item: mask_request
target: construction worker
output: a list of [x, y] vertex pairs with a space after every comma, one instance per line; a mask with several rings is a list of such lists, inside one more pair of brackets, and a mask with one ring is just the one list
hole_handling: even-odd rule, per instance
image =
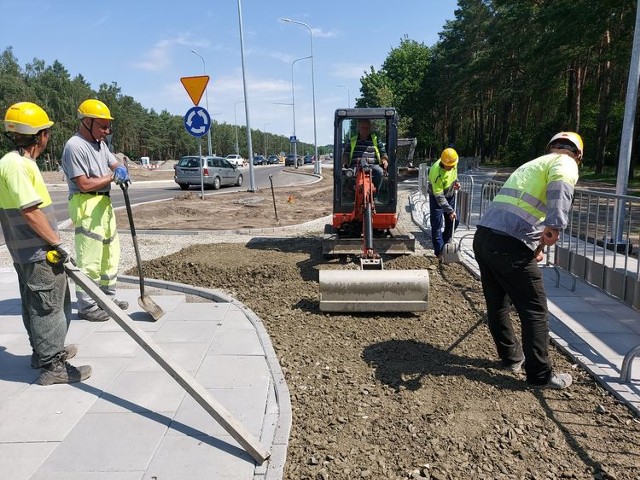
[[[38, 381], [41, 385], [78, 382], [91, 376], [91, 366], [75, 367], [66, 362], [77, 354], [77, 345], [64, 345], [71, 316], [70, 292], [63, 264], [70, 256], [69, 250], [62, 242], [59, 235], [52, 201], [36, 162], [37, 157], [46, 149], [53, 123], [42, 108], [32, 102], [20, 102], [9, 107], [4, 118], [5, 131], [15, 148], [0, 159], [0, 220], [6, 244], [18, 276], [23, 321], [32, 348], [31, 367], [41, 369]], [[55, 251], [60, 261], [53, 264], [47, 261], [48, 251]]]
[[442, 261], [444, 245], [451, 241], [457, 221], [455, 210], [455, 190], [459, 188], [457, 172], [458, 155], [454, 148], [447, 148], [442, 151], [440, 158], [430, 167], [429, 172], [428, 192], [430, 213], [431, 238], [435, 256]]
[[[561, 132], [551, 138], [547, 146], [548, 153], [522, 165], [511, 174], [480, 220], [474, 237], [473, 248], [480, 271], [487, 312], [488, 327], [495, 342], [503, 368], [518, 373], [524, 363], [527, 384], [537, 387], [561, 389], [571, 386], [572, 378], [569, 373], [554, 373], [548, 355], [549, 334], [547, 301], [542, 274], [537, 263], [543, 259], [542, 246], [555, 244], [560, 233], [567, 225], [575, 185], [579, 177], [578, 168], [583, 156], [583, 141], [576, 132]], [[516, 339], [509, 316], [510, 308], [509, 299], [520, 317], [522, 344]]]
[[358, 134], [354, 135], [350, 138], [349, 152], [347, 155], [346, 148], [343, 154], [343, 164], [352, 168], [357, 166], [358, 162], [361, 158], [366, 157], [372, 172], [373, 182], [376, 188], [376, 193], [380, 191], [384, 174], [388, 166], [388, 157], [383, 143], [379, 141], [377, 134], [371, 132], [371, 123], [370, 119], [357, 119]]
[[[67, 141], [63, 151], [62, 164], [67, 180], [69, 191], [69, 215], [75, 227], [75, 246], [77, 266], [107, 295], [123, 310], [128, 309], [128, 303], [115, 298], [120, 249], [115, 217], [110, 196], [111, 184], [112, 180], [118, 185], [130, 182], [127, 168], [119, 164], [104, 140], [110, 132], [113, 118], [107, 106], [101, 100], [89, 99], [81, 103], [77, 110], [80, 124], [76, 134]], [[82, 319], [98, 322], [105, 321], [110, 318], [109, 314], [100, 308], [93, 299], [78, 286], [76, 286], [78, 316]]]

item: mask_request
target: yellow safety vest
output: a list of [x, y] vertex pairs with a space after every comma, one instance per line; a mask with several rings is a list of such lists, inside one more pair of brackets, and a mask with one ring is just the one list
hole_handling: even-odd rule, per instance
[[[373, 147], [375, 151], [376, 159], [377, 163], [381, 162], [380, 161], [380, 155], [377, 143], [377, 135], [375, 134], [371, 134], [372, 144], [373, 142]], [[351, 161], [353, 158], [353, 154], [357, 143], [358, 137], [358, 135], [355, 135], [351, 137], [351, 144], [349, 160]]]
[[479, 224], [508, 234], [535, 248], [543, 226], [555, 228], [562, 230], [568, 225], [568, 214], [572, 203], [574, 187], [579, 177], [577, 162], [568, 155], [552, 153], [537, 158], [517, 168], [502, 187], [481, 219]]

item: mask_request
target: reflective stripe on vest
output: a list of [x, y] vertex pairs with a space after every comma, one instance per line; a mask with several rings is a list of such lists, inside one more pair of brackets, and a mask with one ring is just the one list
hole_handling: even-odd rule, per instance
[[516, 169], [503, 186], [493, 200], [495, 207], [514, 213], [532, 225], [539, 223], [548, 215], [555, 218], [547, 218], [545, 223], [560, 228], [566, 228], [567, 218], [563, 211], [570, 207], [570, 198], [578, 178], [578, 168], [574, 160], [567, 156], [555, 154], [548, 154], [531, 161]]
[[[371, 134], [371, 140], [373, 144], [374, 145], [372, 145], [375, 151], [376, 159], [379, 163], [380, 159], [380, 155], [379, 150], [377, 144], [377, 135], [373, 134]], [[353, 158], [353, 154], [357, 143], [358, 137], [359, 136], [355, 135], [350, 138], [352, 139], [351, 140], [350, 157], [349, 156], [350, 162]]]

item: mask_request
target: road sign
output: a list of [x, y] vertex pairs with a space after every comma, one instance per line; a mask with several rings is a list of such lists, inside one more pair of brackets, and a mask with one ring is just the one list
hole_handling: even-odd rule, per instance
[[211, 126], [211, 122], [209, 114], [206, 109], [198, 106], [194, 106], [188, 110], [184, 117], [184, 125], [187, 132], [192, 136], [199, 137], [206, 135]]
[[190, 97], [196, 107], [200, 101], [208, 83], [210, 77], [207, 75], [203, 76], [183, 77], [180, 80]]
[[297, 140], [296, 136], [290, 136], [289, 140], [291, 144], [292, 143], [296, 143], [297, 141]]

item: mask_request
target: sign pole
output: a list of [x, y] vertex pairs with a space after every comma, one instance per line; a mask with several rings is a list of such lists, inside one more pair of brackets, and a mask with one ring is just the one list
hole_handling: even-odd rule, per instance
[[204, 159], [202, 155], [202, 137], [199, 137], [198, 140], [199, 153], [200, 163], [201, 169], [200, 167], [201, 187], [201, 199], [204, 200], [204, 169], [205, 163]]

